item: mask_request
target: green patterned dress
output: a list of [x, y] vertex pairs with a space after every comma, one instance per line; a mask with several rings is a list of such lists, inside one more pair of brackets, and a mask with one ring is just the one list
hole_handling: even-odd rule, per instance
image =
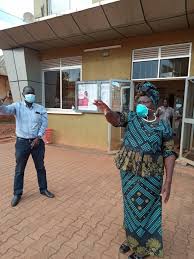
[[161, 191], [163, 182], [164, 166], [164, 159], [169, 156], [177, 154], [173, 151], [174, 146], [172, 130], [169, 124], [163, 121], [147, 122], [138, 116], [133, 112], [127, 113], [120, 113], [120, 126], [125, 128], [124, 140], [122, 146], [115, 159], [116, 165], [120, 170], [124, 205], [124, 224], [128, 245], [130, 246], [131, 250], [142, 256], [148, 255], [163, 256], [162, 227], [162, 206]]

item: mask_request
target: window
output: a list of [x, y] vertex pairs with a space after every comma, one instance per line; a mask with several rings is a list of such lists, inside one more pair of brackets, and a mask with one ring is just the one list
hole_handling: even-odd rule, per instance
[[49, 4], [50, 9], [49, 7], [50, 11], [50, 14], [59, 14], [66, 11], [70, 9], [70, 0], [50, 0], [50, 6]]
[[45, 91], [45, 107], [48, 108], [60, 108], [60, 70], [56, 71], [45, 71], [44, 73]]
[[78, 9], [76, 10], [88, 8], [92, 3], [92, 0], [80, 0], [82, 1], [75, 0], [71, 0], [71, 9], [75, 10]]
[[80, 68], [70, 68], [68, 69], [62, 70], [62, 108], [65, 109], [72, 109], [72, 106], [75, 106], [75, 87], [76, 81], [80, 81]]
[[[76, 85], [77, 89], [76, 99], [76, 107], [79, 111], [88, 112], [88, 113], [93, 112], [101, 113], [101, 112], [94, 104], [94, 100], [100, 99], [101, 100], [114, 110], [117, 111], [121, 109], [121, 105], [126, 110], [128, 106], [129, 108], [130, 86], [131, 82], [127, 80], [117, 80], [103, 81], [97, 80], [99, 81], [82, 81], [77, 83]], [[121, 90], [123, 94], [124, 92], [122, 102], [121, 99]]]
[[92, 4], [92, 0], [80, 0], [82, 1], [74, 0], [50, 0], [49, 3], [49, 14], [59, 14], [63, 13], [67, 11], [74, 10], [84, 9], [91, 5]]
[[76, 90], [75, 88], [76, 82], [81, 80], [81, 57], [76, 57], [72, 58], [66, 58], [46, 61], [42, 62], [43, 79], [44, 85], [43, 87], [44, 91], [44, 98], [43, 102], [45, 103], [45, 107], [55, 109], [53, 108], [62, 109], [72, 109], [76, 102], [75, 99], [75, 94]]
[[134, 72], [133, 77], [133, 79], [146, 78], [155, 78], [157, 77], [158, 69], [157, 70], [158, 65], [158, 61], [156, 60], [157, 61], [153, 60], [155, 61], [147, 61], [135, 62], [133, 68]]
[[132, 79], [151, 79], [166, 78], [170, 78], [187, 77], [189, 74], [189, 67], [191, 56], [191, 47], [192, 49], [191, 43], [187, 43], [183, 44], [179, 44], [158, 47], [139, 49], [133, 50], [132, 67]]
[[188, 75], [188, 70], [189, 58], [178, 58], [174, 59], [162, 59], [160, 62], [160, 77], [184, 77]]

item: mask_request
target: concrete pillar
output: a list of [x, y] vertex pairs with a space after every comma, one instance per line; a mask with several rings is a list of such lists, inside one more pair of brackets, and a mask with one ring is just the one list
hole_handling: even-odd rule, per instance
[[3, 52], [8, 76], [14, 102], [16, 101], [20, 101], [23, 99], [22, 92], [24, 87], [27, 86], [31, 86], [35, 88], [36, 94], [36, 102], [41, 103], [42, 103], [42, 86], [41, 69], [39, 55], [38, 51], [33, 50], [25, 48], [15, 48], [17, 49], [5, 50]]

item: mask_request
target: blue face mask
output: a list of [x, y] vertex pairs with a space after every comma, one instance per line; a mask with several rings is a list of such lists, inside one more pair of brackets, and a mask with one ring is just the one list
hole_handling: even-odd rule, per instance
[[142, 104], [138, 104], [136, 107], [136, 112], [139, 117], [143, 117], [144, 118], [148, 116], [148, 111], [149, 111], [147, 107], [146, 106]]
[[25, 101], [29, 103], [34, 103], [35, 101], [35, 95], [33, 94], [26, 94], [24, 97]]

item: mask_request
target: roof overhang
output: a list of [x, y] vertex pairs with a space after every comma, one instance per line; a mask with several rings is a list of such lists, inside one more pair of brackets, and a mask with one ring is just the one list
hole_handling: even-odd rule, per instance
[[140, 1], [134, 0], [120, 0], [111, 3], [100, 5], [84, 10], [63, 15], [50, 18], [48, 17], [43, 20], [0, 31], [0, 48], [5, 49], [9, 49], [21, 47], [31, 48], [37, 50], [42, 50], [57, 47], [66, 47], [99, 42], [109, 40], [125, 39], [134, 36], [143, 35], [167, 31], [171, 31], [190, 28], [194, 27], [194, 0], [144, 0]]

